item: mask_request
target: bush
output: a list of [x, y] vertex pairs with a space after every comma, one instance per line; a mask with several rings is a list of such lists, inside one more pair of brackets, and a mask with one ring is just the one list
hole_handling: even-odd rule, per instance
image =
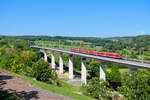
[[11, 69], [14, 73], [18, 73], [22, 72], [23, 68], [23, 64], [14, 64]]
[[3, 57], [1, 63], [3, 69], [4, 67], [4, 69], [12, 71], [16, 73], [20, 73], [22, 70], [23, 66], [20, 62], [20, 57], [15, 54], [11, 53], [12, 54], [8, 54]]
[[27, 66], [23, 68], [23, 74], [30, 77], [33, 77], [32, 68], [32, 66]]
[[119, 72], [119, 68], [117, 66], [113, 66], [110, 73], [108, 72], [106, 72], [106, 80], [109, 81], [109, 85], [112, 87], [116, 90], [118, 86], [121, 86], [121, 73]]
[[119, 68], [117, 66], [113, 66], [111, 69], [111, 72], [109, 74], [107, 71], [106, 77], [107, 81], [114, 82], [121, 82], [121, 73], [119, 72]]
[[57, 75], [54, 69], [50, 68], [49, 67], [49, 63], [44, 61], [45, 60], [41, 59], [40, 60], [33, 64], [32, 68], [32, 72], [31, 75], [37, 79], [35, 80], [37, 80], [50, 83], [57, 85], [59, 85], [59, 81], [58, 80]]
[[93, 59], [92, 59], [89, 65], [89, 70], [90, 78], [95, 77], [99, 77], [99, 72], [100, 68], [99, 70], [100, 66], [99, 62]]
[[22, 98], [17, 97], [15, 94], [11, 93], [8, 92], [8, 91], [0, 89], [0, 100], [20, 100]]
[[119, 91], [128, 99], [131, 100], [150, 100], [150, 71], [146, 70], [140, 70], [139, 72], [135, 72], [131, 75], [129, 75], [129, 73], [124, 74], [124, 76], [122, 80], [122, 85], [123, 86], [119, 87]]
[[37, 57], [36, 58], [36, 53], [32, 51], [26, 50], [27, 51], [22, 51], [21, 55], [22, 61], [23, 62], [25, 66], [32, 66], [32, 62], [35, 61]]
[[4, 56], [1, 61], [2, 68], [7, 69], [8, 70], [9, 68], [10, 70], [13, 63], [16, 56], [13, 54], [8, 54]]
[[118, 98], [118, 96], [115, 96], [118, 94], [112, 93], [112, 91], [106, 86], [108, 86], [108, 82], [106, 81], [101, 80], [98, 78], [95, 77], [93, 78], [89, 81], [87, 86], [83, 86], [84, 92], [83, 91], [84, 94], [95, 98], [99, 100], [104, 100], [102, 99], [108, 100], [112, 100], [112, 98]]
[[81, 70], [81, 57], [79, 56], [73, 55], [73, 65], [75, 70]]

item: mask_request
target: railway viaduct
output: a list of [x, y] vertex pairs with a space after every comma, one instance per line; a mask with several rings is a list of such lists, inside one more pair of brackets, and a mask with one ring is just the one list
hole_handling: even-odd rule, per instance
[[55, 51], [60, 53], [59, 58], [59, 73], [62, 74], [63, 74], [63, 62], [62, 53], [66, 53], [69, 54], [69, 79], [73, 79], [73, 66], [72, 55], [76, 55], [81, 57], [82, 58], [81, 67], [81, 81], [85, 84], [87, 84], [86, 71], [86, 61], [85, 63], [86, 58], [91, 58], [96, 59], [100, 61], [100, 79], [106, 80], [105, 66], [105, 62], [110, 62], [119, 64], [127, 66], [130, 70], [130, 72], [131, 74], [133, 70], [137, 70], [137, 68], [144, 68], [148, 69], [150, 68], [150, 64], [146, 63], [137, 62], [135, 61], [131, 61], [120, 59], [116, 59], [112, 58], [104, 57], [93, 55], [85, 54], [77, 52], [73, 52], [71, 51], [58, 48], [47, 47], [39, 46], [29, 46], [32, 48], [43, 49], [44, 51], [44, 60], [47, 61], [47, 50], [50, 50], [51, 52], [51, 64], [52, 68], [55, 68], [55, 58], [54, 53]]

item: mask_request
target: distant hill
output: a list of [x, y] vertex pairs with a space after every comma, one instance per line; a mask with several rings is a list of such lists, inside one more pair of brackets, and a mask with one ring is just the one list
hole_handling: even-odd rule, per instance
[[104, 38], [88, 37], [73, 37], [57, 36], [0, 36], [0, 38], [5, 37], [6, 37], [10, 39], [21, 39], [33, 41], [37, 40], [54, 41], [63, 40], [61, 41], [70, 40], [81, 40], [85, 42], [89, 42], [94, 44], [92, 45], [99, 46], [103, 46], [107, 48], [113, 48], [120, 49], [128, 47], [130, 48], [134, 48], [136, 50], [140, 49], [138, 48], [143, 48], [147, 51], [150, 51], [150, 35], [140, 35], [140, 36], [124, 37], [120, 37]]

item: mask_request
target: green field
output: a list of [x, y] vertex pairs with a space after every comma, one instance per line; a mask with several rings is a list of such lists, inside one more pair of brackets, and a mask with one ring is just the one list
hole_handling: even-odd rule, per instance
[[[66, 50], [70, 50], [70, 48], [76, 48], [83, 49], [92, 50], [101, 51], [112, 52], [108, 50], [106, 50], [103, 48], [90, 47], [89, 43], [90, 44], [92, 43], [87, 42], [86, 41], [87, 45], [73, 44], [70, 43], [73, 42], [83, 42], [85, 41], [77, 40], [72, 41], [74, 40], [67, 40], [65, 41], [71, 44], [69, 45], [65, 45], [65, 42], [59, 41], [45, 41], [39, 40], [41, 41], [34, 41], [35, 45], [41, 46], [54, 47], [66, 49]], [[135, 58], [133, 57], [132, 57], [133, 51], [135, 53], [138, 51], [129, 50], [125, 51], [127, 50], [125, 49], [121, 50], [117, 50], [114, 52], [121, 53], [124, 57], [129, 58]], [[145, 52], [143, 58], [143, 59], [148, 60], [150, 60], [150, 56], [147, 54], [149, 54], [149, 50], [148, 52]], [[138, 54], [136, 54], [136, 59], [139, 59], [140, 61], [141, 57], [139, 54]]]
[[[128, 72], [129, 72], [129, 68], [120, 68], [119, 70], [121, 73]], [[106, 71], [110, 72], [111, 70], [111, 68], [106, 68]]]
[[[75, 48], [84, 49], [93, 50], [102, 51], [102, 49], [100, 48], [91, 48], [90, 49], [89, 44], [92, 44], [87, 42], [86, 41], [87, 45], [83, 46], [79, 44], [77, 45], [71, 44], [73, 45], [69, 44], [71, 45], [64, 45], [64, 42], [61, 42], [57, 41], [59, 42], [51, 41], [34, 41], [35, 45], [43, 46], [52, 47], [63, 48], [69, 50], [71, 49], [69, 48]], [[80, 41], [80, 42], [84, 42], [82, 41]], [[67, 40], [70, 41], [72, 40]], [[78, 42], [79, 42], [79, 41], [78, 41]]]

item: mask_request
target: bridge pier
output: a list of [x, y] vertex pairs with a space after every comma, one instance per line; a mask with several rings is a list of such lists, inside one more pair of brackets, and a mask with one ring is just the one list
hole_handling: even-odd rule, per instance
[[55, 68], [55, 60], [54, 51], [51, 51], [51, 64], [52, 68]]
[[62, 53], [60, 51], [59, 60], [59, 73], [62, 74], [63, 74], [63, 62]]
[[130, 66], [129, 70], [130, 68], [130, 72], [129, 72], [131, 76], [132, 73], [137, 71], [137, 68], [131, 68]]
[[44, 53], [44, 59], [47, 63], [47, 58], [48, 60], [47, 55], [47, 51], [45, 49], [43, 53]]
[[103, 79], [105, 82], [106, 78], [105, 65], [106, 64], [102, 61], [100, 61], [100, 79]]
[[84, 58], [82, 58], [81, 69], [81, 81], [86, 85], [87, 84], [86, 71], [86, 59]]
[[69, 55], [69, 79], [73, 79], [73, 66], [72, 55]]

